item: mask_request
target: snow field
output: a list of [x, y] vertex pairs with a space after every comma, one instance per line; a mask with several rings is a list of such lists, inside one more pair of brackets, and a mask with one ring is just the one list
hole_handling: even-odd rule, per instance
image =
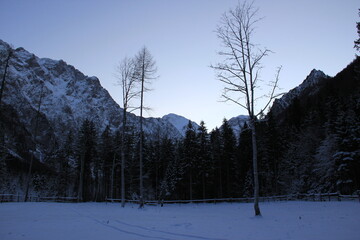
[[178, 204], [161, 206], [147, 206], [143, 209], [138, 209], [137, 205], [127, 204], [125, 208], [121, 208], [119, 203], [81, 203], [77, 204], [71, 203], [0, 203], [0, 240], [20, 239], [35, 240], [50, 239], [50, 240], [65, 239], [69, 240], [76, 239], [135, 240], [151, 239], [174, 240], [209, 240], [230, 239], [239, 240], [294, 239], [355, 240], [360, 238], [360, 202], [273, 202], [260, 204], [263, 217], [254, 217], [252, 204], [241, 203], [201, 204]]

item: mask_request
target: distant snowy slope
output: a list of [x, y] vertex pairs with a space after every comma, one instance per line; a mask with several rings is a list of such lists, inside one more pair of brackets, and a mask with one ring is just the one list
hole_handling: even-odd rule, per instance
[[235, 134], [237, 137], [239, 136], [241, 131], [243, 128], [245, 123], [248, 121], [249, 117], [245, 115], [240, 115], [236, 117], [234, 117], [228, 120], [228, 123], [233, 130]]
[[187, 126], [189, 122], [190, 121], [191, 121], [192, 124], [194, 129], [198, 129], [199, 127], [199, 125], [198, 124], [182, 116], [171, 113], [162, 117], [162, 119], [167, 121], [173, 125], [182, 135], [183, 136], [185, 136]]

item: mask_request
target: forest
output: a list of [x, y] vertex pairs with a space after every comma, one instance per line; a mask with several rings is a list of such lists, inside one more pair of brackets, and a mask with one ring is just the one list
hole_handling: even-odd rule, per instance
[[[286, 194], [338, 192], [342, 194], [352, 194], [360, 189], [360, 71], [359, 56], [335, 77], [324, 78], [309, 92], [303, 91], [291, 101], [288, 107], [279, 110], [276, 101], [266, 116], [256, 121], [258, 139], [260, 196], [270, 196]], [[224, 118], [222, 126], [209, 131], [203, 121], [196, 130], [189, 121], [184, 138], [175, 139], [160, 133], [150, 136], [144, 136], [144, 160], [143, 165], [144, 199], [149, 200], [232, 198], [233, 197], [253, 197], [253, 184], [251, 131], [246, 123], [238, 136]], [[80, 198], [84, 201], [104, 201], [110, 198], [119, 199], [121, 191], [121, 141], [125, 141], [126, 160], [125, 171], [126, 200], [135, 200], [139, 198], [139, 134], [131, 124], [127, 124], [126, 136], [122, 137], [122, 129], [111, 131], [109, 127], [101, 132], [91, 120], [84, 120], [77, 131], [71, 130], [64, 132], [64, 142], [60, 143], [40, 161], [36, 161], [33, 168], [32, 193], [43, 196], [70, 196]], [[16, 193], [25, 186], [28, 164], [8, 153], [2, 152], [0, 181], [2, 193]], [[83, 182], [80, 186], [81, 162], [84, 164]], [[26, 149], [26, 143], [18, 142], [19, 148]]]

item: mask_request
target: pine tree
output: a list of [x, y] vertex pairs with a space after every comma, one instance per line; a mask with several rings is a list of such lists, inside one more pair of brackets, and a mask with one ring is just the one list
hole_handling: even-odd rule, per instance
[[114, 158], [114, 150], [112, 133], [109, 126], [106, 127], [101, 135], [101, 140], [98, 149], [99, 153], [98, 172], [98, 178], [96, 190], [96, 201], [104, 201], [109, 194], [109, 188], [111, 180], [111, 172], [112, 162]]
[[268, 195], [272, 196], [280, 194], [278, 185], [279, 181], [279, 166], [281, 154], [284, 150], [284, 144], [277, 127], [276, 121], [273, 116], [271, 111], [266, 115], [266, 121], [259, 123], [259, 155], [260, 165], [259, 169], [261, 194], [265, 196]]
[[238, 145], [239, 167], [238, 179], [237, 182], [239, 187], [241, 197], [248, 197], [252, 196], [253, 182], [253, 178], [252, 171], [253, 173], [251, 162], [252, 164], [252, 153], [251, 136], [251, 132], [246, 122], [245, 122], [239, 137]]
[[222, 164], [223, 166], [222, 155], [222, 147], [223, 149], [220, 130], [216, 127], [210, 134], [210, 143], [211, 159], [214, 165], [214, 172], [213, 177], [214, 187], [213, 191], [214, 195], [218, 198], [223, 198], [223, 179], [224, 175], [223, 170]]
[[78, 160], [79, 178], [78, 197], [78, 201], [86, 201], [93, 200], [94, 187], [93, 182], [92, 172], [97, 172], [97, 169], [93, 167], [98, 165], [97, 160], [97, 156], [96, 145], [97, 141], [96, 130], [95, 126], [93, 122], [87, 119], [85, 119], [81, 127], [79, 132], [77, 148]]
[[59, 159], [60, 163], [59, 163], [57, 187], [57, 195], [60, 196], [68, 196], [68, 192], [70, 192], [71, 183], [73, 182], [73, 171], [72, 167], [74, 166], [74, 137], [72, 131], [70, 130], [67, 135], [65, 140], [61, 148], [60, 147]]
[[210, 157], [210, 142], [209, 135], [206, 128], [204, 121], [201, 121], [198, 129], [196, 139], [197, 137], [198, 152], [198, 156], [197, 163], [199, 170], [198, 174], [199, 173], [201, 180], [201, 186], [202, 198], [205, 199], [207, 198], [207, 189], [210, 184], [209, 180], [213, 169], [213, 165], [211, 160]]
[[359, 124], [360, 118], [353, 109], [344, 107], [344, 111], [340, 112], [337, 120], [336, 127], [336, 139], [338, 144], [338, 148], [336, 152], [333, 156], [335, 163], [336, 167], [337, 187], [339, 192], [346, 194], [351, 194], [352, 192], [360, 187], [359, 177], [360, 155], [360, 128]]
[[236, 155], [236, 139], [232, 129], [228, 123], [226, 119], [224, 119], [221, 128], [222, 143], [223, 149], [222, 147], [222, 152], [223, 172], [225, 173], [224, 184], [224, 188], [225, 192], [224, 193], [226, 197], [234, 197], [236, 191], [234, 187], [235, 181], [235, 177], [238, 165], [238, 161]]
[[164, 179], [161, 181], [160, 192], [160, 201], [166, 198], [179, 199], [184, 199], [186, 194], [184, 189], [187, 189], [184, 186], [184, 182], [186, 166], [183, 157], [183, 143], [184, 142], [180, 141], [173, 144], [174, 149], [173, 150], [173, 155], [168, 157], [170, 158], [166, 167]]
[[195, 176], [195, 167], [196, 167], [195, 163], [198, 152], [197, 153], [196, 134], [195, 129], [194, 129], [192, 124], [189, 120], [187, 127], [184, 140], [183, 139], [184, 160], [188, 177], [188, 185], [189, 199], [192, 200], [193, 198], [193, 191]]

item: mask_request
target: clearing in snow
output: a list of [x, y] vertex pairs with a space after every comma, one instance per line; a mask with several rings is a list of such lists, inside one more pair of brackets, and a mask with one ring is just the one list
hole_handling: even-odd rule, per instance
[[246, 240], [257, 239], [261, 240], [272, 239], [285, 239], [352, 240], [359, 239], [360, 233], [360, 202], [271, 202], [261, 204], [262, 217], [254, 217], [252, 204], [241, 203], [201, 204], [177, 204], [161, 206], [147, 206], [143, 209], [138, 209], [137, 205], [127, 204], [125, 208], [121, 208], [119, 203], [4, 203], [0, 204], [0, 239], [5, 240], [15, 239], [40, 240], [44, 239], [59, 240], [85, 239], [90, 240], [95, 239], [118, 240], [122, 239], [131, 240], [159, 239], [164, 240], [218, 240], [223, 239]]

